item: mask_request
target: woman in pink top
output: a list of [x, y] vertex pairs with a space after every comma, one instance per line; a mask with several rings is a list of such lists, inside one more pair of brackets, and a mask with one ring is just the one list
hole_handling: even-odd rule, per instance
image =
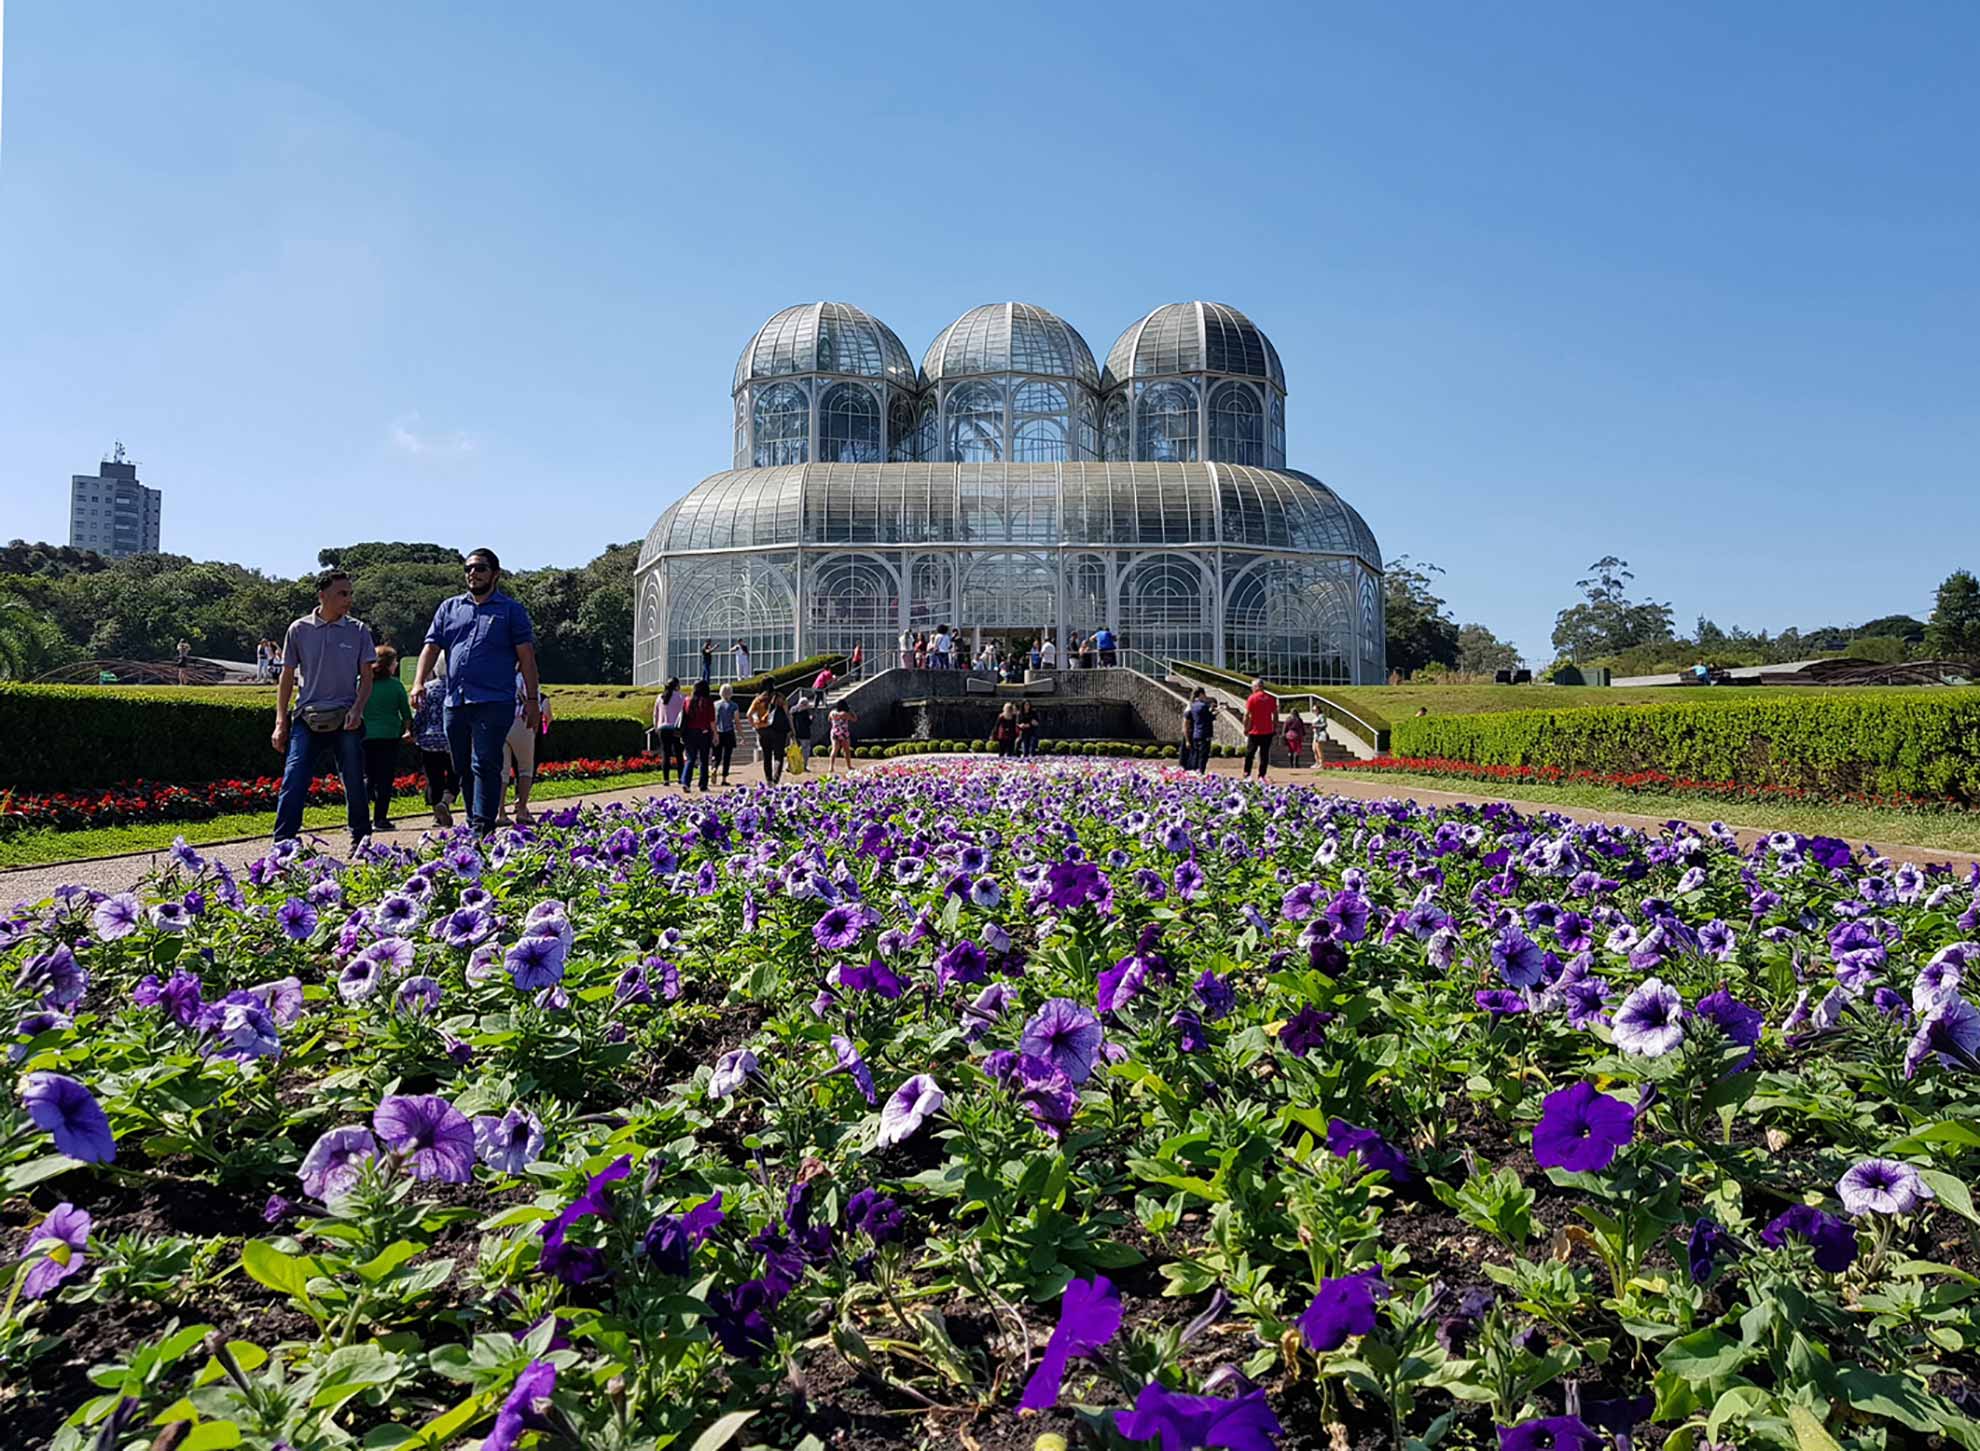
[[658, 737], [663, 784], [669, 783], [673, 770], [680, 768], [682, 759], [681, 722], [686, 703], [677, 678], [669, 678], [655, 704], [654, 724]]

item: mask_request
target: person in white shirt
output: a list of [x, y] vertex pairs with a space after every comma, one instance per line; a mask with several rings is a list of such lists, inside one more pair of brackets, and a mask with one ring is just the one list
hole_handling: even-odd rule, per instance
[[903, 630], [898, 638], [900, 667], [904, 669], [912, 668], [913, 664], [914, 644], [914, 637], [911, 630]]
[[751, 674], [751, 658], [748, 646], [741, 640], [736, 640], [732, 646], [732, 654], [735, 661], [736, 679], [748, 679]]
[[944, 625], [937, 633], [932, 643], [932, 652], [931, 667], [939, 669], [950, 668], [950, 654], [953, 642], [948, 628]]
[[1056, 668], [1057, 658], [1057, 647], [1055, 639], [1047, 636], [1040, 649], [1041, 668], [1051, 670]]

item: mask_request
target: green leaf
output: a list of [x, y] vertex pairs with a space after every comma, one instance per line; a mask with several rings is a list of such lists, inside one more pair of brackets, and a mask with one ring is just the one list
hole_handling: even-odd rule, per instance
[[220, 1451], [242, 1445], [242, 1437], [238, 1426], [233, 1421], [209, 1421], [196, 1426], [178, 1445], [178, 1451]]
[[1916, 1384], [1900, 1377], [1881, 1374], [1854, 1367], [1840, 1370], [1834, 1379], [1853, 1410], [1900, 1422], [1914, 1431], [1928, 1434], [1942, 1430], [1946, 1420]]
[[1886, 1146], [1882, 1151], [1884, 1155], [1894, 1157], [1917, 1151], [1933, 1144], [1951, 1144], [1963, 1147], [1980, 1147], [1980, 1129], [1965, 1121], [1948, 1119], [1932, 1123]]
[[1788, 1407], [1788, 1419], [1795, 1434], [1797, 1445], [1801, 1451], [1842, 1451], [1842, 1447], [1825, 1429], [1818, 1418], [1805, 1406], [1796, 1404]]
[[758, 1413], [754, 1410], [744, 1410], [730, 1413], [720, 1418], [700, 1434], [692, 1444], [690, 1451], [718, 1451], [729, 1443], [747, 1422]]
[[1970, 1192], [1966, 1184], [1954, 1175], [1938, 1169], [1919, 1168], [1917, 1172], [1941, 1203], [1970, 1222], [1980, 1223]]
[[412, 1240], [399, 1240], [389, 1245], [370, 1261], [356, 1267], [356, 1273], [370, 1284], [377, 1284], [399, 1267], [422, 1252], [426, 1247]]
[[0, 1178], [0, 1189], [8, 1196], [80, 1166], [82, 1162], [58, 1153], [41, 1157], [11, 1166]]
[[1667, 1345], [1658, 1359], [1661, 1367], [1693, 1383], [1709, 1382], [1737, 1371], [1750, 1358], [1751, 1352], [1715, 1329], [1708, 1328], [1683, 1337]]
[[420, 1441], [422, 1445], [436, 1447], [443, 1445], [484, 1411], [483, 1397], [473, 1395], [428, 1422], [421, 1428]]
[[293, 1298], [308, 1301], [307, 1284], [311, 1278], [323, 1273], [322, 1266], [312, 1257], [289, 1255], [266, 1241], [252, 1240], [243, 1245], [242, 1266], [248, 1275], [262, 1285]]
[[1714, 1442], [1719, 1441], [1721, 1428], [1729, 1421], [1742, 1421], [1756, 1413], [1777, 1414], [1774, 1398], [1771, 1393], [1758, 1386], [1735, 1386], [1722, 1394], [1714, 1405], [1707, 1422], [1707, 1437]]

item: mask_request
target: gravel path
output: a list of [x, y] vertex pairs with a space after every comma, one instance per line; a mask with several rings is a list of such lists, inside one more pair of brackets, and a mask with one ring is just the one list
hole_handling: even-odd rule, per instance
[[[1307, 785], [1356, 799], [1379, 800], [1398, 796], [1430, 807], [1503, 800], [1525, 814], [1556, 812], [1578, 821], [1624, 825], [1655, 832], [1667, 818], [1527, 801], [1485, 793], [1397, 787], [1380, 779], [1346, 779], [1337, 771], [1308, 768], [1275, 771], [1271, 779]], [[21, 868], [0, 872], [0, 903], [36, 902], [64, 884], [76, 884], [108, 892], [127, 890], [146, 878], [165, 859], [163, 851], [58, 865]], [[650, 784], [559, 798], [542, 805], [545, 812], [580, 803], [601, 804], [642, 800], [653, 795], [679, 794], [679, 788]], [[1893, 860], [1948, 864], [1963, 870], [1973, 862], [1974, 855], [1894, 843], [1877, 843], [1876, 849]], [[200, 854], [237, 868], [265, 851], [267, 838], [256, 838], [199, 845]], [[410, 844], [432, 824], [430, 816], [399, 817], [397, 831], [378, 834], [384, 842]], [[1212, 774], [1238, 776], [1241, 762], [1219, 758], [1209, 763]], [[1766, 829], [1739, 826], [1735, 831], [1743, 846], [1767, 835]], [[342, 829], [316, 834], [333, 851], [345, 844]], [[746, 776], [739, 774], [737, 785], [753, 784], [758, 778], [754, 767]], [[919, 756], [908, 760], [926, 762], [969, 757]], [[856, 769], [867, 770], [899, 763], [861, 762]], [[1702, 823], [1714, 818], [1707, 809], [1692, 818]]]

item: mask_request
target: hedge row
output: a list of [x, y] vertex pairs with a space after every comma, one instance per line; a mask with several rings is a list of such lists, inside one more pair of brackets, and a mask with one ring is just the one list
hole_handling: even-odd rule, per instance
[[[0, 685], [0, 788], [15, 786], [51, 790], [114, 785], [139, 780], [186, 784], [262, 776], [278, 769], [280, 760], [269, 743], [274, 714], [266, 698], [244, 698], [233, 702], [208, 698], [176, 698], [167, 690], [137, 694], [98, 687]], [[551, 731], [539, 741], [539, 760], [558, 761], [581, 757], [605, 758], [636, 755], [645, 748], [645, 722], [632, 716], [555, 714]]]
[[[1040, 755], [1116, 756], [1149, 759], [1177, 759], [1179, 754], [1177, 745], [1127, 741], [1075, 741], [1054, 739], [1040, 743]], [[864, 759], [892, 759], [921, 754], [991, 753], [995, 744], [983, 738], [969, 740], [917, 740], [898, 742], [887, 745], [854, 746], [854, 757]], [[1223, 747], [1215, 747], [1212, 754], [1234, 753]]]
[[1830, 796], [1907, 796], [1980, 804], [1980, 689], [1886, 690], [1873, 695], [1743, 700], [1737, 696], [1630, 707], [1599, 707], [1403, 719], [1393, 725], [1393, 751], [1398, 757], [1434, 757], [1488, 765], [1545, 767], [1603, 773], [1657, 771], [1681, 780], [1795, 788]]

